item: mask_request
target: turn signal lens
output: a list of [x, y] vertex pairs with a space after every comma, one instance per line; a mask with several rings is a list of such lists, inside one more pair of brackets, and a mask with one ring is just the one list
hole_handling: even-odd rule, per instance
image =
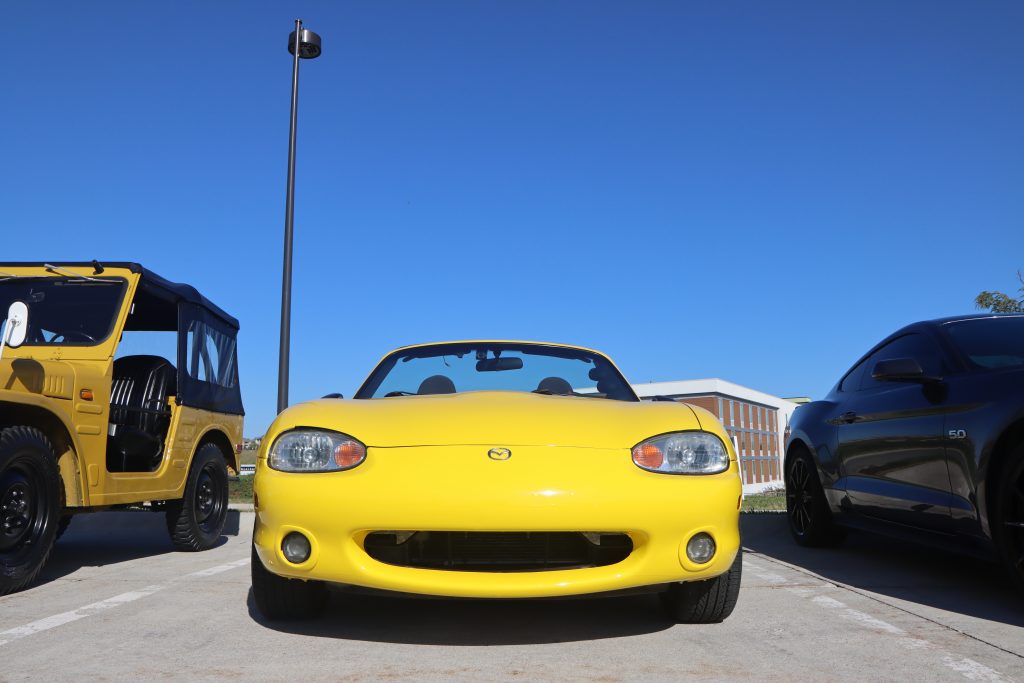
[[661, 449], [656, 445], [652, 443], [643, 443], [633, 448], [633, 459], [636, 464], [646, 469], [656, 470], [660, 468], [664, 461], [664, 455]]
[[354, 466], [360, 463], [365, 456], [365, 449], [362, 444], [351, 440], [347, 440], [337, 445], [334, 451], [334, 461], [339, 468], [346, 469]]
[[88, 389], [80, 389], [80, 399], [87, 401], [91, 401], [94, 400], [94, 394], [92, 390]]

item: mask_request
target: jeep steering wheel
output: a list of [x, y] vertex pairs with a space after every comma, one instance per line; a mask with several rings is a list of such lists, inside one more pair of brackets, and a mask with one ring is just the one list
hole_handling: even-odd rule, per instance
[[84, 332], [78, 331], [72, 331], [58, 334], [51, 338], [50, 343], [66, 343], [78, 340], [93, 343], [97, 343], [97, 340], [92, 336]]

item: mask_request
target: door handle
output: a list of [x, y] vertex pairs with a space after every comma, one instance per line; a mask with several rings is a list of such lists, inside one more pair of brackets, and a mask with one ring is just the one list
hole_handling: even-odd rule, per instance
[[847, 411], [838, 416], [837, 420], [841, 423], [846, 424], [850, 424], [857, 421], [858, 417], [856, 413], [852, 411]]

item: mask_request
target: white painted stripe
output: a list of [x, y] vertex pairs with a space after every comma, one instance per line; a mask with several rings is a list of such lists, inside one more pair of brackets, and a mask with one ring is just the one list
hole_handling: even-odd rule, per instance
[[906, 635], [905, 631], [893, 625], [860, 611], [847, 607], [844, 603], [829, 597], [820, 595], [811, 598], [812, 602], [830, 609], [839, 610], [842, 616], [865, 626], [890, 633], [896, 635]]
[[154, 585], [120, 594], [79, 608], [40, 619], [27, 624], [0, 632], [0, 647], [10, 642], [64, 625], [131, 602], [146, 597], [187, 579], [211, 576], [250, 564], [249, 558], [216, 566], [181, 576], [168, 584]]
[[250, 563], [250, 558], [245, 558], [245, 559], [230, 563], [213, 567], [195, 572], [190, 574], [184, 575], [181, 579], [192, 577], [203, 577], [215, 575], [233, 569], [247, 565]]
[[948, 667], [959, 673], [970, 680], [991, 682], [996, 683], [1004, 680], [1002, 676], [997, 672], [988, 667], [968, 658], [957, 658], [948, 655], [943, 657], [943, 663]]
[[970, 680], [994, 683], [1007, 680], [997, 671], [972, 659], [951, 654], [927, 640], [909, 635], [906, 631], [892, 624], [850, 607], [844, 603], [831, 597], [821, 594], [820, 589], [829, 589], [842, 588], [828, 581], [818, 588], [809, 588], [805, 586], [789, 585], [783, 577], [744, 559], [744, 567], [763, 580], [794, 594], [807, 599], [821, 607], [837, 612], [840, 616], [870, 629], [883, 631], [896, 637], [895, 641], [903, 647], [916, 650], [931, 650], [940, 655], [943, 665]]
[[0, 646], [15, 640], [64, 625], [93, 615], [98, 612], [120, 606], [147, 596], [161, 590], [167, 586], [156, 585], [125, 593], [66, 612], [41, 619], [28, 624], [0, 632]]

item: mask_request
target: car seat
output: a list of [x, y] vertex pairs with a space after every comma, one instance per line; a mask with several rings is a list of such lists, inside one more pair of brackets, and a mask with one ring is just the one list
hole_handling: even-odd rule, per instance
[[424, 379], [416, 393], [420, 395], [445, 394], [451, 394], [456, 393], [456, 387], [451, 379], [443, 375], [434, 375]]
[[176, 369], [169, 361], [159, 356], [135, 355], [114, 360], [107, 459], [108, 472], [153, 471], [159, 467], [170, 421], [168, 397], [176, 394]]

